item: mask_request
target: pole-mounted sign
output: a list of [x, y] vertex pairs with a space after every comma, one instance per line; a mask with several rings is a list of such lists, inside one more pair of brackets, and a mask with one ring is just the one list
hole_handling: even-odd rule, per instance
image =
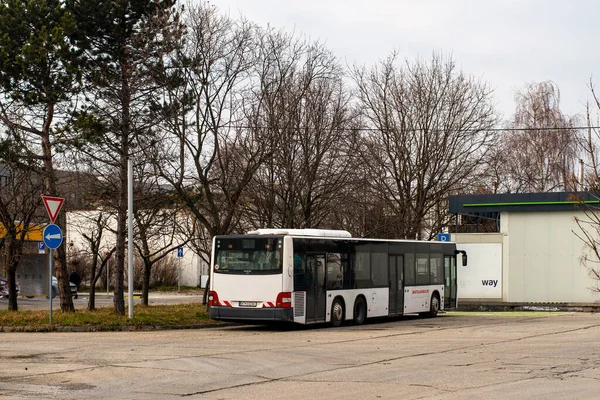
[[49, 224], [44, 228], [43, 233], [44, 244], [50, 249], [55, 249], [59, 247], [62, 243], [63, 239], [63, 235], [61, 230], [59, 226], [53, 224]]
[[47, 196], [42, 196], [42, 198], [50, 219], [52, 223], [54, 223], [62, 206], [64, 202], [64, 198], [55, 197]]
[[43, 241], [45, 245], [49, 250], [48, 255], [48, 287], [49, 309], [49, 320], [51, 326], [52, 324], [52, 275], [53, 271], [52, 262], [52, 250], [57, 248], [62, 244], [63, 236], [61, 229], [56, 225], [54, 223], [64, 202], [64, 198], [46, 196], [42, 195], [43, 201], [51, 222], [51, 223], [43, 229]]

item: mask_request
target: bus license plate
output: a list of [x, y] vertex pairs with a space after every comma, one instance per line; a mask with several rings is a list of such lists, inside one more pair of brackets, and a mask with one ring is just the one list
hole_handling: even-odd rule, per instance
[[255, 307], [257, 306], [257, 302], [244, 301], [240, 301], [239, 304], [240, 307]]

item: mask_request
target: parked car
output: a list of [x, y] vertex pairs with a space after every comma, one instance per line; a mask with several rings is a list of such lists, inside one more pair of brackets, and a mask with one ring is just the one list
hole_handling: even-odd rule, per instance
[[[4, 278], [1, 274], [0, 277], [0, 298], [4, 297], [8, 299], [9, 291], [9, 283], [7, 278]], [[17, 296], [20, 292], [20, 287], [18, 281], [16, 283]]]
[[[52, 298], [56, 297], [58, 293], [58, 281], [56, 277], [52, 275]], [[71, 295], [74, 299], [78, 299], [78, 291], [77, 286], [72, 282], [68, 282], [70, 283]]]

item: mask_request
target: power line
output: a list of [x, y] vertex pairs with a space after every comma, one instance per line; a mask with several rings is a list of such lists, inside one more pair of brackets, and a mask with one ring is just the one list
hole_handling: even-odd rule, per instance
[[[593, 130], [600, 130], [600, 126], [577, 126], [573, 127], [548, 127], [526, 128], [493, 128], [476, 130], [470, 129], [465, 129], [451, 130], [455, 132], [461, 133], [496, 132], [521, 132], [554, 131], [571, 131], [592, 129]], [[350, 131], [354, 132], [367, 131], [375, 132], [382, 131], [388, 131], [393, 129], [371, 128], [354, 128], [350, 127], [346, 128], [320, 128], [297, 126], [273, 127], [259, 126], [243, 125], [226, 124], [218, 126], [221, 128], [248, 129], [258, 129], [265, 130], [272, 129], [295, 130], [305, 130], [309, 129], [314, 130], [319, 129], [329, 131]], [[444, 132], [446, 129], [431, 129], [414, 128], [410, 129], [403, 129], [404, 132]]]

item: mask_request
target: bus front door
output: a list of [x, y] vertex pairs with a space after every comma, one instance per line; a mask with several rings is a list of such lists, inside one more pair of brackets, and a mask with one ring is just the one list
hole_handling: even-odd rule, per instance
[[402, 255], [390, 255], [389, 260], [389, 314], [399, 314], [403, 313], [404, 292], [404, 288], [403, 284], [404, 280], [403, 257]]
[[324, 254], [314, 254], [310, 255], [307, 255], [306, 292], [306, 322], [324, 322], [326, 313], [325, 266], [325, 260], [326, 258]]
[[445, 283], [444, 292], [445, 308], [455, 308], [457, 305], [457, 289], [456, 266], [456, 256], [444, 256], [445, 274]]

